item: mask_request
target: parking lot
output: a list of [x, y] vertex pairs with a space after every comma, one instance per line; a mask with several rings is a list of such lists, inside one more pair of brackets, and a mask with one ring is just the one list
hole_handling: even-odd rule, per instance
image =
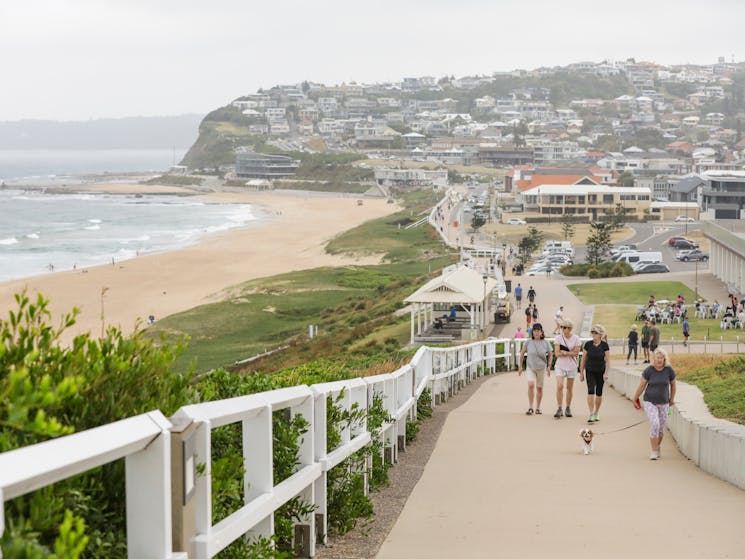
[[[708, 262], [681, 262], [674, 259], [677, 250], [668, 245], [667, 240], [671, 237], [677, 235], [686, 235], [696, 230], [696, 224], [686, 224], [670, 222], [668, 223], [650, 223], [628, 224], [635, 231], [634, 235], [625, 242], [636, 244], [639, 251], [658, 251], [662, 253], [662, 261], [669, 266], [671, 272], [694, 271], [697, 267], [699, 271], [708, 269]], [[584, 246], [576, 246], [575, 251], [575, 262], [581, 263], [585, 262], [586, 251]]]

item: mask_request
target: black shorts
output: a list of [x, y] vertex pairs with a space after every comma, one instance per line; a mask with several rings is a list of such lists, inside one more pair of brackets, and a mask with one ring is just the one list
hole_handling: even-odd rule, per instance
[[592, 371], [586, 371], [586, 378], [588, 390], [588, 395], [602, 396], [604, 383], [604, 372]]
[[658, 345], [650, 345], [649, 348], [650, 352], [654, 352], [657, 349]]
[[642, 341], [641, 343], [641, 347], [644, 349], [648, 349], [649, 347], [649, 342], [647, 341]]

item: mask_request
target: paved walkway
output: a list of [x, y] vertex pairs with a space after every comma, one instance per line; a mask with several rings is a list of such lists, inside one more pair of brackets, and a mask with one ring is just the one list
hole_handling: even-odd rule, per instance
[[717, 558], [745, 556], [745, 492], [704, 473], [677, 451], [671, 437], [662, 442], [662, 459], [650, 462], [647, 423], [613, 433], [646, 417], [610, 388], [604, 398], [600, 421], [592, 429], [599, 433], [594, 454], [583, 456], [578, 432], [585, 424], [586, 403], [581, 383], [573, 407], [576, 417], [554, 420], [551, 413], [555, 407], [553, 376], [547, 382], [544, 415], [527, 416], [526, 380], [515, 373], [504, 373], [485, 380], [473, 396], [448, 417], [430, 461], [378, 555], [379, 559], [414, 557], [518, 558], [522, 557], [623, 558], [638, 557]]
[[[417, 557], [518, 558], [614, 558], [645, 557], [705, 558], [745, 557], [745, 492], [702, 472], [679, 452], [669, 435], [663, 443], [661, 461], [650, 461], [647, 423], [616, 431], [645, 419], [644, 414], [608, 387], [598, 423], [592, 429], [599, 433], [594, 454], [583, 456], [578, 431], [586, 425], [586, 385], [577, 383], [573, 407], [575, 418], [555, 420], [555, 377], [546, 380], [543, 415], [526, 416], [527, 394], [525, 378], [512, 371], [486, 379], [470, 399], [448, 417], [433, 454], [402, 513], [376, 556], [380, 559]], [[534, 285], [542, 322], [549, 333], [553, 330], [553, 315], [560, 304], [578, 328], [586, 308], [564, 286], [578, 279], [513, 278], [513, 288], [519, 280], [525, 290]], [[726, 287], [708, 273], [698, 273], [699, 292], [709, 299], [725, 299]], [[491, 336], [512, 336], [518, 324], [524, 326], [524, 316], [518, 310], [511, 324], [494, 326]], [[666, 274], [664, 280], [679, 279], [692, 286], [692, 273]], [[640, 281], [638, 276], [619, 281]]]

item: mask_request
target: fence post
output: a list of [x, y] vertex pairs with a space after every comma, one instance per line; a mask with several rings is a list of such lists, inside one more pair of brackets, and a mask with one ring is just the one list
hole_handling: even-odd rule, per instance
[[191, 543], [196, 533], [196, 499], [193, 500], [196, 476], [195, 443], [196, 423], [187, 418], [172, 419], [173, 427], [171, 431], [171, 473], [172, 539], [173, 551], [191, 552]]
[[704, 353], [708, 352], [707, 351], [707, 336], [704, 336]]
[[723, 336], [720, 336], [720, 354], [723, 353]]
[[671, 336], [671, 354], [674, 354], [674, 338], [675, 337]]

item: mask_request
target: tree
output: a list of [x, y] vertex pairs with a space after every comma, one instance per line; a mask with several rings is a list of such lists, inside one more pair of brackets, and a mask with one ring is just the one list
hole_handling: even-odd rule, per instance
[[513, 143], [515, 147], [520, 147], [525, 145], [524, 135], [527, 135], [528, 131], [527, 125], [521, 120], [517, 125], [513, 126]]
[[527, 262], [527, 261], [535, 250], [539, 247], [543, 239], [543, 233], [533, 226], [528, 229], [528, 234], [519, 241], [518, 245], [520, 258], [523, 263]]
[[486, 220], [484, 216], [480, 214], [475, 214], [477, 215], [474, 215], [471, 221], [471, 227], [475, 230], [476, 230], [483, 226], [486, 222]]
[[563, 236], [565, 240], [569, 240], [574, 237], [576, 232], [574, 225], [571, 220], [569, 214], [564, 214], [561, 221], [562, 223], [562, 230]]
[[612, 210], [605, 209], [605, 214], [610, 217], [610, 224], [614, 230], [619, 230], [624, 227], [626, 221], [627, 209], [618, 202]]
[[620, 186], [629, 187], [634, 187], [634, 177], [632, 173], [628, 172], [623, 172], [619, 177], [617, 182]]
[[591, 232], [586, 243], [586, 262], [590, 264], [598, 264], [607, 259], [611, 246], [611, 236], [610, 236], [612, 225], [608, 223], [600, 222], [594, 222], [590, 224]]

